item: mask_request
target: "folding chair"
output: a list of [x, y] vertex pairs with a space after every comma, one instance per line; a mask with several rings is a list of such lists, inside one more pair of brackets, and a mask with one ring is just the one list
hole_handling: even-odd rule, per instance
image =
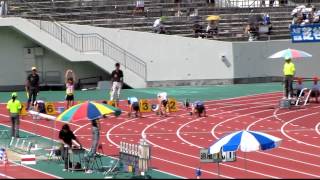
[[120, 172], [118, 167], [119, 161], [119, 159], [112, 159], [109, 164], [111, 165], [105, 166], [104, 165], [105, 170], [104, 175], [105, 175], [105, 179], [114, 179], [115, 174], [116, 175]]
[[98, 153], [96, 153], [90, 157], [88, 157], [88, 165], [87, 169], [89, 169], [94, 170], [92, 169], [98, 170], [102, 168], [103, 166], [102, 157], [104, 153], [103, 149], [102, 144], [99, 144], [97, 149], [98, 151]]
[[[301, 105], [304, 106], [308, 103], [311, 93], [311, 90], [307, 88], [303, 88], [300, 92], [300, 93], [295, 103], [295, 106], [299, 106], [300, 103], [304, 103]], [[303, 95], [304, 93], [304, 97]]]

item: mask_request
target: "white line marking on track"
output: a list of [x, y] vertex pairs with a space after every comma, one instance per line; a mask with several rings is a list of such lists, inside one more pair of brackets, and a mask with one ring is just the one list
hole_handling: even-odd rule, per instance
[[[200, 157], [198, 157], [188, 154], [180, 152], [170, 149], [160, 146], [159, 145], [154, 143], [147, 139], [147, 142], [151, 144], [152, 145], [156, 145], [160, 147], [160, 148], [174, 153], [179, 154], [190, 157], [198, 159]], [[145, 135], [145, 131], [154, 125], [159, 123], [165, 120], [162, 120], [160, 121], [158, 121], [151, 124], [144, 129], [143, 130], [141, 133], [141, 136], [144, 136]], [[248, 173], [249, 172], [250, 172], [261, 175], [268, 177], [275, 178], [279, 178], [277, 177], [253, 171], [246, 170]], [[245, 171], [245, 170], [246, 169], [239, 168], [225, 164], [221, 164], [221, 165], [230, 167], [244, 171]], [[190, 145], [192, 145], [196, 147], [200, 147], [199, 146], [186, 142]], [[169, 118], [167, 119], [166, 120], [171, 119]], [[186, 143], [182, 143], [180, 144], [184, 144]], [[199, 120], [198, 118], [197, 120]]]
[[[0, 173], [0, 176], [5, 178], [12, 179], [16, 179], [14, 177], [10, 176], [9, 176], [5, 174]], [[0, 179], [2, 179], [1, 177]]]
[[315, 126], [315, 130], [318, 135], [320, 135], [320, 122]]
[[317, 147], [315, 148], [320, 148], [320, 146], [319, 146], [312, 144], [301, 141], [294, 138], [293, 138], [287, 134], [284, 130], [284, 129], [288, 124], [292, 122], [300, 119], [304, 117], [313, 116], [311, 115], [319, 114], [319, 112], [314, 112], [316, 113], [312, 113], [302, 116], [298, 117], [300, 118], [295, 118], [287, 122], [282, 125], [281, 130], [282, 134], [288, 138], [296, 142], [307, 145], [308, 146]]

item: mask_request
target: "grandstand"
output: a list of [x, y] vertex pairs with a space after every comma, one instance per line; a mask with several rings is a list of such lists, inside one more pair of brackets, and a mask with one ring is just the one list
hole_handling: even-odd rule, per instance
[[[86, 1], [64, 0], [59, 1], [43, 0], [14, 0], [10, 2], [9, 15], [20, 16], [25, 18], [40, 19], [47, 19], [49, 17], [57, 21], [71, 23], [91, 25], [100, 27], [117, 28], [138, 31], [152, 32], [151, 28], [153, 23], [158, 17], [163, 16], [167, 17], [165, 24], [168, 34], [178, 35], [192, 38], [193, 34], [192, 28], [195, 19], [199, 19], [200, 23], [206, 24], [205, 19], [207, 15], [215, 14], [221, 16], [219, 27], [219, 36], [215, 40], [236, 41], [248, 40], [244, 35], [244, 28], [247, 23], [249, 16], [253, 14], [269, 13], [273, 26], [273, 30], [271, 36], [262, 35], [261, 40], [272, 39], [289, 39], [289, 25], [291, 21], [290, 11], [299, 3], [306, 3], [302, 2], [289, 1], [288, 4], [280, 5], [275, 1], [274, 7], [269, 7], [267, 0], [267, 7], [260, 7], [260, 1], [255, 0], [253, 1], [246, 0], [242, 1], [238, 0], [230, 2], [218, 1], [214, 6], [210, 6], [203, 0], [194, 0], [187, 2], [183, 1], [180, 5], [181, 16], [177, 16], [177, 6], [173, 0], [165, 0], [145, 1], [145, 13], [134, 13], [135, 1], [131, 0], [109, 1], [96, 0], [92, 1]], [[198, 17], [187, 16], [190, 14], [190, 9], [198, 9]], [[313, 4], [318, 5], [314, 1]]]
[[[172, 0], [165, 0], [145, 1], [144, 13], [135, 13], [135, 5], [136, 1], [130, 0], [110, 1], [106, 0], [88, 0], [84, 1], [66, 0], [57, 1], [53, 0], [13, 0], [8, 2], [8, 14], [1, 21], [4, 27], [12, 26], [35, 41], [35, 45], [44, 47], [70, 62], [87, 61], [92, 62], [107, 73], [112, 72], [115, 61], [121, 63], [125, 73], [125, 83], [129, 86], [135, 88], [161, 86], [225, 84], [248, 82], [268, 82], [281, 80], [281, 70], [273, 68], [279, 63], [274, 61], [266, 61], [268, 55], [278, 50], [291, 46], [290, 40], [289, 25], [292, 19], [290, 13], [294, 7], [307, 2], [295, 1], [290, 1], [286, 4], [275, 2], [273, 7], [269, 7], [269, 1], [265, 2], [267, 6], [261, 6], [260, 1], [254, 0], [216, 1], [215, 5], [209, 5], [203, 0], [182, 1], [179, 5]], [[251, 16], [266, 13], [270, 15], [273, 28], [270, 34], [261, 34], [259, 41], [248, 43], [248, 36], [243, 32]], [[217, 15], [221, 17], [218, 36], [201, 40], [193, 37], [193, 26], [196, 20], [205, 26], [207, 15]], [[160, 17], [165, 17], [166, 35], [151, 33], [153, 22]], [[314, 66], [303, 64], [300, 66], [309, 70], [301, 72], [301, 76], [310, 77], [318, 62], [313, 62]], [[198, 58], [206, 65], [201, 74], [195, 67], [199, 65]], [[99, 76], [94, 70], [91, 74], [83, 74], [80, 78], [86, 78]], [[309, 52], [315, 56], [319, 53], [311, 43], [312, 48]], [[198, 16], [190, 16], [190, 9], [197, 9]], [[266, 68], [259, 71], [254, 69], [246, 70], [249, 66]], [[188, 64], [177, 71], [176, 67], [186, 63]], [[295, 48], [304, 49], [302, 45], [296, 44]], [[60, 79], [54, 84], [64, 84]], [[311, 1], [317, 7], [319, 1]], [[163, 68], [169, 73], [163, 74]], [[9, 19], [18, 17], [21, 19]], [[59, 71], [56, 67], [53, 71]]]
[[[198, 169], [202, 169], [201, 179], [224, 178], [232, 179], [241, 178], [320, 178], [319, 151], [320, 126], [318, 97], [308, 99], [315, 85], [310, 82], [303, 83], [304, 90], [310, 90], [308, 97], [300, 96], [294, 99], [283, 97], [283, 58], [287, 59], [288, 52], [271, 59], [270, 55], [288, 48], [298, 56], [292, 57], [295, 67], [294, 77], [304, 81], [319, 80], [320, 54], [319, 47], [320, 35], [312, 32], [312, 36], [304, 31], [293, 36], [289, 27], [292, 21], [291, 11], [299, 5], [311, 4], [319, 9], [320, 0], [276, 0], [271, 8], [269, 0], [214, 0], [216, 4], [211, 4], [204, 0], [182, 0], [179, 4], [174, 0], [144, 0], [144, 12], [136, 12], [136, 0], [0, 0], [0, 5], [4, 2], [8, 3], [8, 12], [3, 14], [4, 8], [0, 7], [0, 76], [0, 94], [0, 154], [2, 146], [8, 149], [8, 159], [0, 157], [0, 179], [29, 178], [131, 179], [166, 178], [185, 179], [198, 177]], [[247, 153], [247, 148], [240, 148], [236, 151], [220, 152], [212, 155], [209, 149], [215, 141], [234, 131], [256, 130], [277, 136], [283, 140], [259, 145], [260, 151]], [[40, 78], [40, 91], [37, 99], [45, 101], [46, 114], [26, 110], [25, 105], [30, 93], [25, 92], [26, 76], [30, 73], [31, 67], [36, 67]], [[81, 143], [80, 149], [76, 148], [70, 150], [72, 162], [67, 168], [62, 160], [57, 147], [61, 145], [60, 130], [65, 123], [69, 124]], [[273, 28], [271, 33], [261, 33], [259, 39], [251, 41], [245, 31], [251, 17], [266, 13], [270, 15]], [[10, 138], [9, 133], [12, 126], [10, 116], [15, 115], [8, 112], [7, 105], [12, 91], [18, 92], [19, 101], [24, 103], [20, 115], [20, 138]], [[209, 15], [219, 15], [219, 35], [211, 37], [195, 38], [193, 29], [196, 22], [206, 27]], [[122, 84], [110, 82], [113, 75], [116, 63], [120, 63], [120, 68], [123, 72], [124, 85], [118, 98], [114, 101], [111, 97], [116, 88], [110, 88], [110, 84]], [[80, 155], [88, 153], [91, 144], [94, 140], [93, 134], [99, 136], [97, 154], [86, 164], [87, 157]], [[137, 97], [142, 117], [131, 118], [130, 97]], [[155, 111], [161, 106], [158, 94], [168, 94], [167, 117]], [[164, 18], [166, 34], [154, 33], [153, 24], [159, 18]], [[198, 100], [205, 104], [207, 116], [194, 116], [194, 106]], [[69, 69], [76, 74], [76, 90], [69, 95], [71, 84], [66, 84]], [[101, 110], [97, 109], [89, 110], [89, 106], [109, 107], [110, 112], [91, 119], [90, 115]], [[65, 99], [74, 94], [76, 108], [65, 108]], [[99, 134], [95, 130], [93, 120], [100, 119]], [[59, 114], [74, 118], [68, 122], [58, 118]], [[23, 164], [25, 159], [35, 161], [36, 164]], [[106, 103], [119, 109], [99, 104]], [[290, 79], [291, 75], [286, 74], [285, 78]], [[311, 24], [316, 28], [320, 28], [317, 24]], [[284, 102], [288, 102], [288, 107], [284, 107]], [[32, 158], [24, 158], [31, 153]], [[301, 40], [294, 41], [294, 36]], [[256, 141], [248, 144], [256, 145]], [[298, 104], [303, 100], [305, 104]], [[85, 114], [82, 118], [76, 117]]]

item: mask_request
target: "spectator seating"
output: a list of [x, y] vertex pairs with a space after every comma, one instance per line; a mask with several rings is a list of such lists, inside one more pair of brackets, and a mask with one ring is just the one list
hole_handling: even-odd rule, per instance
[[[93, 0], [39, 0], [11, 0], [9, 6], [9, 15], [22, 16], [20, 17], [39, 19], [39, 18], [46, 19], [50, 18], [58, 21], [71, 23], [92, 25], [101, 27], [116, 28], [138, 31], [152, 32], [152, 26], [154, 21], [161, 16], [167, 17], [164, 23], [168, 34], [189, 37], [193, 37], [193, 32], [192, 28], [195, 17], [188, 16], [190, 8], [197, 9], [200, 18], [199, 22], [205, 30], [207, 23], [205, 19], [208, 14], [220, 15], [221, 19], [219, 25], [219, 36], [215, 39], [230, 41], [240, 41], [249, 39], [244, 34], [244, 28], [248, 22], [248, 15], [268, 12], [271, 18], [273, 28], [270, 36], [262, 35], [260, 40], [275, 39], [286, 39], [290, 38], [289, 33], [289, 25], [292, 19], [290, 14], [295, 5], [289, 5], [281, 7], [253, 7], [247, 8], [227, 7], [216, 7], [208, 6], [205, 0], [193, 0], [190, 2], [183, 1], [180, 5], [180, 10], [183, 16], [176, 16], [177, 12], [177, 4], [174, 3], [174, 0], [144, 0], [145, 8], [145, 13], [134, 14], [135, 1], [131, 0]], [[320, 7], [317, 3], [313, 3], [316, 7]]]

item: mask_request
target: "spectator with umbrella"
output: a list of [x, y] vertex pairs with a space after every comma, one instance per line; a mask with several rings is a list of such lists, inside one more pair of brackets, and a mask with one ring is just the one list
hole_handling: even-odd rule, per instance
[[206, 20], [208, 21], [208, 24], [206, 29], [207, 37], [207, 38], [210, 37], [214, 37], [218, 35], [218, 31], [219, 21], [221, 19], [220, 16], [215, 15], [212, 15], [208, 16]]

